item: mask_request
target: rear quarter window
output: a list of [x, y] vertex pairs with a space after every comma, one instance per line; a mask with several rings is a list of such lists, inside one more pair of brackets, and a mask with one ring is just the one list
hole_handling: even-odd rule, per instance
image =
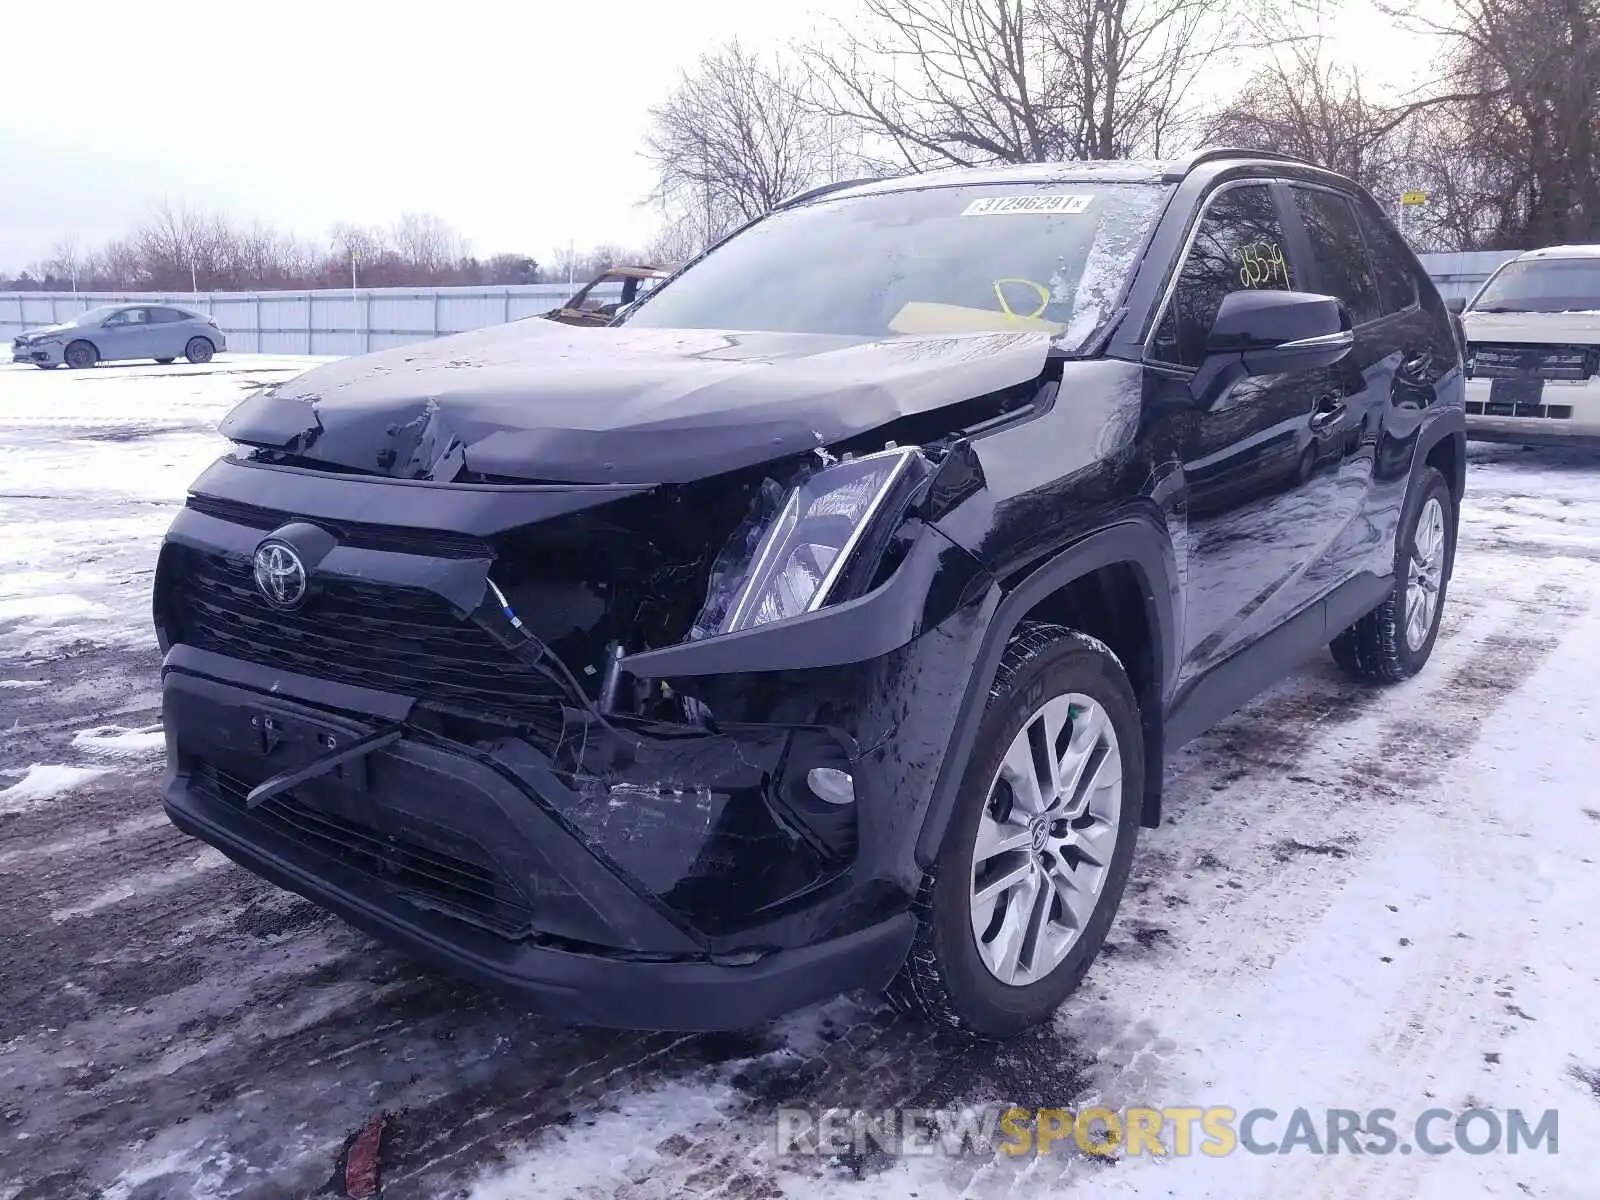
[[1387, 219], [1377, 212], [1369, 202], [1357, 204], [1357, 216], [1371, 256], [1380, 304], [1384, 315], [1405, 310], [1417, 304], [1419, 297], [1409, 248]]

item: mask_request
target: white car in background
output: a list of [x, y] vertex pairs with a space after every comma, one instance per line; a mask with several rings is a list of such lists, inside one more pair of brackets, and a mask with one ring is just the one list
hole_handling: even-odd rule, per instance
[[1467, 435], [1472, 440], [1535, 444], [1590, 439], [1600, 444], [1600, 271], [1600, 245], [1555, 246], [1526, 252], [1498, 267], [1460, 314], [1467, 343]]

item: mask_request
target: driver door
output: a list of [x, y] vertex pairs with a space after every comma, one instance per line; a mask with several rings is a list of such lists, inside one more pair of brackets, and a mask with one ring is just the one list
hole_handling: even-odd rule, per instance
[[101, 360], [121, 360], [144, 357], [155, 357], [147, 345], [149, 336], [149, 310], [142, 307], [125, 309], [114, 314], [103, 323], [99, 348]]
[[1222, 184], [1206, 201], [1149, 349], [1152, 362], [1186, 373], [1175, 432], [1186, 497], [1188, 544], [1185, 587], [1184, 646], [1180, 683], [1202, 676], [1292, 617], [1302, 590], [1296, 585], [1343, 523], [1337, 508], [1330, 509], [1317, 431], [1338, 387], [1329, 368], [1235, 378], [1207, 370], [1207, 341], [1224, 296], [1241, 289], [1309, 290], [1307, 272], [1285, 232], [1287, 225], [1278, 187], [1265, 179]]

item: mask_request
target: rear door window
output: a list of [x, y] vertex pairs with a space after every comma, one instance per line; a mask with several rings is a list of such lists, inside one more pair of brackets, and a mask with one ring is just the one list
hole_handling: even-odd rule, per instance
[[1166, 309], [1156, 329], [1151, 348], [1156, 360], [1197, 368], [1204, 359], [1209, 332], [1225, 296], [1237, 290], [1290, 290], [1295, 286], [1294, 273], [1286, 253], [1283, 226], [1270, 186], [1265, 182], [1226, 186], [1210, 198], [1186, 255]]
[[1385, 315], [1405, 310], [1418, 303], [1417, 283], [1413, 273], [1411, 254], [1404, 241], [1388, 222], [1366, 202], [1356, 204], [1358, 220], [1370, 253], [1382, 310]]
[[1345, 303], [1356, 325], [1367, 323], [1383, 315], [1376, 276], [1354, 209], [1344, 196], [1328, 190], [1296, 186], [1292, 188], [1296, 207], [1307, 235], [1322, 289]]

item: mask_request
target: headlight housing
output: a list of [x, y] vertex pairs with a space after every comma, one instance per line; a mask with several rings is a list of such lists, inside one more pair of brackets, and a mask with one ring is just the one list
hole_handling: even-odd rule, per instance
[[710, 632], [726, 634], [790, 618], [823, 608], [870, 525], [920, 452], [914, 447], [901, 447], [846, 460], [821, 469], [791, 488], [762, 535], [744, 579]]

